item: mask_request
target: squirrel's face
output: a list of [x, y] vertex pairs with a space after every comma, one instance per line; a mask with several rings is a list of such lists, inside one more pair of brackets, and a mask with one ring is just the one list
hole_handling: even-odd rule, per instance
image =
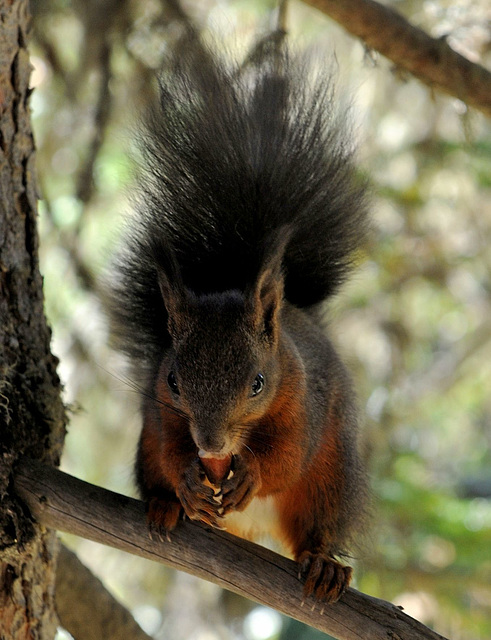
[[175, 307], [169, 320], [173, 325], [172, 334], [173, 344], [163, 359], [160, 369], [157, 391], [160, 400], [171, 405], [187, 419], [190, 432], [198, 450], [218, 457], [238, 452], [247, 444], [253, 429], [270, 405], [279, 383], [278, 348], [278, 331], [276, 327], [276, 310], [262, 308], [258, 311], [255, 301], [236, 290], [222, 293], [190, 298]]

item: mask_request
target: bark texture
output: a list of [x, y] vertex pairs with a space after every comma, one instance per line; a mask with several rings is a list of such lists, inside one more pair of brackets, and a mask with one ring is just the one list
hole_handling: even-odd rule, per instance
[[28, 0], [0, 0], [0, 639], [33, 640], [54, 637], [57, 623], [54, 607], [54, 586], [57, 543], [54, 533], [32, 524], [28, 516], [11, 496], [11, 470], [17, 459], [24, 454], [56, 465], [60, 455], [65, 431], [64, 409], [60, 397], [60, 385], [56, 370], [57, 360], [50, 354], [50, 334], [43, 312], [42, 280], [38, 265], [38, 240], [36, 228], [36, 204], [37, 195], [34, 166], [34, 144], [30, 126], [28, 101], [30, 68], [27, 43], [30, 26]]

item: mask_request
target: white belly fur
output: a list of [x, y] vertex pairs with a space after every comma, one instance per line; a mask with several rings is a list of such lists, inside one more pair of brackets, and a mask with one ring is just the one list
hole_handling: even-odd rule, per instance
[[282, 538], [279, 525], [279, 520], [277, 510], [272, 497], [265, 498], [254, 498], [246, 509], [240, 512], [236, 511], [229, 513], [224, 520], [224, 525], [227, 531], [240, 537], [250, 540], [265, 543], [269, 537], [282, 544]]

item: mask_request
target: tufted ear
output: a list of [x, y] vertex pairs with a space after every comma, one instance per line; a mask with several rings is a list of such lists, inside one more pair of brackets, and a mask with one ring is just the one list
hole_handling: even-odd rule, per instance
[[161, 245], [153, 250], [156, 266], [157, 278], [160, 291], [168, 316], [168, 330], [173, 340], [183, 333], [188, 323], [188, 318], [187, 307], [188, 293], [183, 283], [179, 267], [175, 258], [174, 253], [170, 247]]
[[277, 344], [279, 333], [279, 314], [282, 306], [284, 287], [283, 260], [286, 248], [292, 232], [288, 227], [284, 227], [270, 245], [261, 270], [253, 288], [252, 295], [254, 324], [267, 341], [273, 345]]
[[254, 299], [254, 313], [255, 325], [268, 341], [273, 344], [277, 343], [279, 331], [279, 314], [283, 297], [283, 276], [270, 268], [266, 268], [260, 275], [257, 281]]

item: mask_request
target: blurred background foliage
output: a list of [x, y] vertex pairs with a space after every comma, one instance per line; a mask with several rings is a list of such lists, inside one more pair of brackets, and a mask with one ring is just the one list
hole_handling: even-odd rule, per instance
[[[297, 1], [289, 6], [290, 37], [299, 46], [317, 43], [328, 64], [335, 49], [341, 84], [352, 96], [360, 146], [360, 166], [372, 181], [374, 230], [354, 277], [329, 308], [332, 335], [354, 375], [358, 391], [374, 497], [372, 524], [355, 572], [357, 588], [404, 606], [406, 611], [454, 640], [491, 638], [491, 146], [489, 121], [459, 101], [435, 93], [373, 53], [322, 14]], [[124, 362], [108, 348], [107, 328], [98, 295], [99, 279], [117, 241], [122, 219], [130, 210], [132, 130], [154, 94], [156, 72], [164, 54], [179, 32], [173, 11], [158, 0], [33, 0], [32, 113], [39, 156], [41, 265], [44, 276], [47, 312], [71, 418], [62, 467], [68, 472], [116, 491], [134, 494], [132, 464], [139, 431], [138, 398], [125, 381]], [[71, 538], [66, 541], [155, 637], [188, 640], [320, 638], [320, 634], [199, 580], [83, 540]], [[400, 0], [392, 4], [413, 22], [436, 37], [446, 36], [457, 50], [486, 66], [491, 61], [488, 0]], [[269, 0], [188, 0], [183, 4], [197, 23], [239, 51], [271, 26], [273, 2]]]

